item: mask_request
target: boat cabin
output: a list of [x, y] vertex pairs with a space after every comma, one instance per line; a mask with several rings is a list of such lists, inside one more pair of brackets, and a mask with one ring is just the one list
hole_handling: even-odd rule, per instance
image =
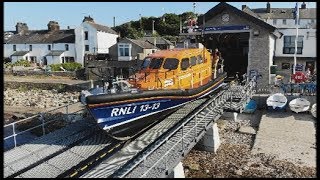
[[215, 78], [216, 74], [216, 69], [219, 58], [218, 56], [212, 56], [208, 50], [204, 48], [195, 48], [183, 49], [175, 48], [177, 49], [166, 50], [162, 50], [154, 53], [146, 57], [143, 61], [140, 71], [133, 76], [129, 82], [135, 87], [142, 89], [148, 90], [159, 89], [190, 89], [197, 88], [208, 83], [210, 81]]

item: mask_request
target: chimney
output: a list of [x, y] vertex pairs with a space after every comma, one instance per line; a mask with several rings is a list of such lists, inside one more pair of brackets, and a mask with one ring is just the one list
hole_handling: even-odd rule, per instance
[[270, 4], [271, 3], [267, 2], [267, 6], [266, 11], [267, 13], [271, 13], [271, 9]]
[[304, 1], [301, 5], [301, 9], [306, 9], [306, 5]]
[[16, 33], [21, 34], [19, 35], [23, 34], [27, 33], [25, 32], [28, 31], [28, 27], [26, 23], [24, 23], [18, 22], [16, 25]]
[[47, 23], [48, 29], [50, 31], [59, 31], [60, 30], [60, 26], [59, 26], [58, 22], [54, 21], [49, 21], [48, 25]]
[[87, 18], [87, 16], [84, 17], [83, 22], [90, 22], [95, 23], [93, 18], [90, 17], [90, 14]]
[[242, 5], [242, 10], [244, 10], [247, 6], [246, 5]]

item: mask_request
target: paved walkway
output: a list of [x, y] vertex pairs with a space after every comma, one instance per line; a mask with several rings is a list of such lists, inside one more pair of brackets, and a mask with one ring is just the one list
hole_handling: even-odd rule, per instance
[[311, 167], [316, 167], [316, 129], [315, 120], [310, 113], [303, 113], [297, 114], [290, 111], [286, 112], [280, 111], [267, 111], [262, 117], [256, 137], [254, 147], [253, 145], [252, 153], [263, 153], [277, 156], [277, 160], [278, 159], [284, 160], [285, 159], [294, 163], [304, 165]]

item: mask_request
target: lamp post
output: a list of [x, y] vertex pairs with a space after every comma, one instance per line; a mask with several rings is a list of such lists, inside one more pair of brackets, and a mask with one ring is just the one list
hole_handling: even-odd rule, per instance
[[154, 35], [154, 25], [155, 21], [153, 19], [152, 21], [152, 35]]
[[142, 22], [142, 18], [141, 14], [139, 14], [140, 18], [140, 25], [141, 33], [143, 31]]

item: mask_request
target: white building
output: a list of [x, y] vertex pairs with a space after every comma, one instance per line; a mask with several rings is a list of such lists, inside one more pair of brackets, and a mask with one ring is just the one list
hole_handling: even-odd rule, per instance
[[75, 33], [76, 55], [78, 57], [82, 57], [82, 60], [85, 54], [108, 54], [109, 52], [109, 48], [113, 45], [117, 43], [118, 33], [113, 30], [109, 27], [98, 24], [95, 23], [93, 19], [89, 16], [90, 17], [85, 17], [81, 25], [75, 29]]
[[[247, 13], [260, 19], [277, 28], [279, 32], [283, 34], [280, 38], [273, 40], [276, 42], [270, 41], [270, 46], [274, 46], [273, 59], [273, 64], [277, 65], [276, 69], [277, 73], [286, 77], [284, 81], [288, 81], [293, 69], [295, 48], [296, 26], [294, 16], [294, 7], [290, 8], [271, 8], [271, 4], [267, 2], [266, 8], [250, 9], [247, 6], [243, 5], [242, 10]], [[306, 4], [302, 3], [299, 9], [298, 33], [297, 54], [297, 66], [296, 71], [301, 71], [305, 73], [308, 67], [313, 72], [316, 68], [316, 8], [307, 8]]]
[[84, 18], [83, 23], [75, 29], [60, 30], [60, 27], [58, 23], [54, 21], [49, 21], [47, 30], [29, 30], [27, 24], [18, 22], [16, 26], [16, 31], [8, 31], [4, 33], [4, 58], [10, 58], [14, 62], [21, 59], [29, 60], [31, 62], [46, 65], [61, 63], [73, 62], [84, 63], [84, 56], [86, 53], [91, 54], [108, 54], [110, 46], [116, 44], [117, 38], [118, 36], [116, 32], [109, 28], [109, 27], [94, 23], [93, 19], [89, 16]]
[[61, 30], [58, 23], [54, 21], [49, 21], [47, 30], [28, 30], [28, 26], [24, 23], [17, 23], [16, 27], [16, 31], [6, 32], [4, 42], [4, 57], [11, 58], [12, 62], [15, 62], [21, 59], [29, 60], [30, 62], [35, 63], [46, 65], [57, 63], [75, 62], [75, 37], [73, 29]]

